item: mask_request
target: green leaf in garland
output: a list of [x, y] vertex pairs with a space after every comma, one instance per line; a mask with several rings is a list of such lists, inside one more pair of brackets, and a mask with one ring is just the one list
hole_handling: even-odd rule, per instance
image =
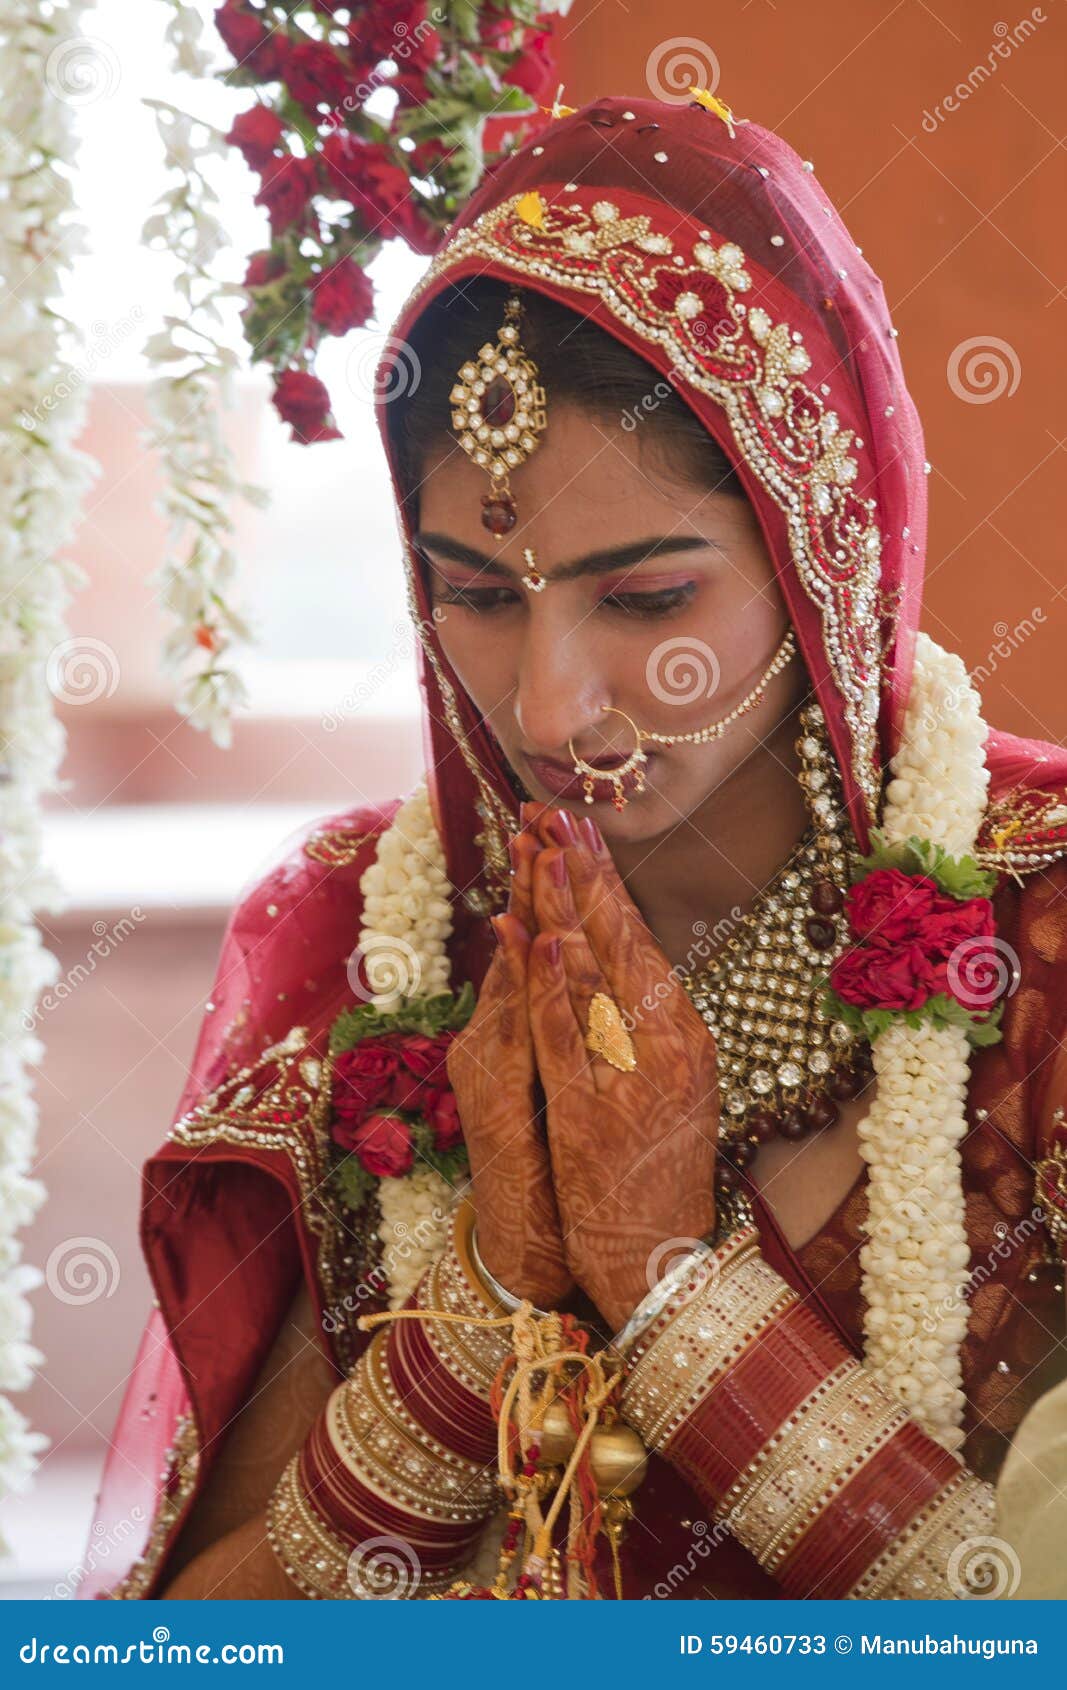
[[378, 1183], [375, 1177], [369, 1173], [354, 1153], [348, 1153], [335, 1167], [334, 1176], [339, 1193], [345, 1204], [353, 1210], [361, 1209]]
[[392, 1033], [418, 1033], [430, 1038], [444, 1031], [460, 1030], [470, 1018], [476, 1002], [473, 986], [468, 980], [458, 994], [447, 992], [426, 997], [405, 998], [394, 1008], [386, 1011], [371, 1003], [360, 1004], [341, 1012], [332, 1025], [329, 1041], [330, 1054], [335, 1056], [354, 1047], [366, 1039]]
[[881, 829], [872, 829], [870, 835], [873, 849], [868, 855], [858, 858], [853, 870], [853, 882], [858, 882], [871, 872], [882, 869], [894, 869], [910, 875], [924, 875], [934, 880], [942, 892], [961, 900], [992, 895], [998, 878], [994, 872], [981, 870], [973, 856], [966, 855], [958, 859], [949, 855], [942, 846], [912, 835], [906, 840], [888, 844]]

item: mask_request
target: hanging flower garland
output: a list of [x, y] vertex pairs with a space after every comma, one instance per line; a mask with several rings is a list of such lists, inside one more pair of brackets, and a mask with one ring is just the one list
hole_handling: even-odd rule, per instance
[[[865, 1361], [926, 1431], [951, 1450], [959, 1447], [964, 1406], [959, 1351], [966, 1329], [968, 1260], [959, 1144], [965, 1133], [970, 1049], [999, 1039], [997, 1011], [978, 1014], [950, 964], [954, 953], [974, 941], [999, 955], [986, 898], [989, 884], [970, 859], [986, 804], [988, 784], [980, 701], [961, 659], [919, 633], [903, 742], [891, 765], [881, 831], [851, 905], [861, 944], [871, 944], [877, 916], [928, 922], [925, 975], [916, 958], [908, 960], [923, 984], [923, 1006], [838, 1001], [842, 1015], [865, 1017], [878, 1082], [872, 1106], [859, 1128], [861, 1154], [869, 1166], [867, 1240], [861, 1253], [865, 1306]], [[411, 1009], [446, 988], [451, 917], [443, 852], [424, 783], [400, 808], [361, 882], [366, 904], [358, 951], [368, 963], [376, 957], [389, 978], [381, 1000], [383, 1012]], [[444, 1224], [462, 1162], [442, 1168], [413, 1150], [411, 1171], [379, 1164], [376, 1191], [383, 1218], [380, 1233], [393, 1308], [402, 1306], [428, 1261], [444, 1244]], [[851, 991], [850, 980], [877, 978], [868, 958], [836, 976], [839, 986]], [[414, 1261], [404, 1244], [415, 1232], [423, 1243]], [[360, 1201], [367, 1188], [365, 1163], [355, 1188]], [[431, 1211], [440, 1214], [440, 1225], [425, 1223]], [[409, 1130], [401, 1147], [419, 1143]], [[397, 1142], [385, 1135], [374, 1149]]]
[[[262, 180], [254, 200], [269, 213], [271, 245], [252, 256], [245, 279], [250, 301], [243, 321], [253, 360], [269, 363], [275, 378], [274, 405], [301, 444], [340, 437], [326, 388], [312, 369], [321, 339], [367, 324], [374, 311], [374, 291], [367, 270], [387, 239], [401, 237], [415, 252], [429, 256], [479, 182], [511, 146], [522, 142], [554, 73], [549, 52], [551, 13], [567, 13], [571, 0], [442, 0], [431, 8], [422, 0], [376, 0], [374, 5], [227, 0], [215, 13], [216, 26], [237, 63], [226, 77], [230, 84], [257, 90], [258, 102], [237, 118], [227, 137]], [[397, 96], [389, 119], [370, 108], [384, 89]]]
[[[313, 371], [321, 340], [369, 323], [375, 295], [367, 270], [387, 239], [399, 238], [428, 257], [482, 176], [537, 116], [536, 96], [551, 80], [549, 16], [567, 11], [571, 0], [511, 0], [499, 8], [473, 0], [397, 0], [343, 6], [331, 0], [226, 0], [215, 13], [216, 30], [235, 62], [223, 67], [203, 43], [204, 19], [186, 0], [172, 0], [166, 36], [178, 70], [200, 80], [211, 74], [257, 95], [226, 133], [161, 101], [151, 100], [172, 181], [145, 223], [143, 238], [179, 256], [176, 285], [186, 308], [149, 339], [144, 354], [160, 370], [147, 395], [155, 425], [145, 442], [161, 455], [168, 554], [153, 581], [174, 624], [162, 650], [164, 665], [181, 675], [176, 707], [224, 748], [232, 742], [232, 713], [248, 702], [232, 649], [254, 635], [230, 599], [237, 566], [229, 539], [234, 499], [266, 506], [268, 491], [240, 480], [218, 422], [240, 360], [220, 337], [226, 302], [237, 300], [252, 362], [266, 362], [272, 373], [274, 406], [299, 444], [340, 438], [326, 387]], [[214, 277], [217, 255], [231, 243], [217, 211], [211, 161], [227, 158], [235, 147], [261, 179], [255, 202], [267, 209], [271, 243], [249, 259], [242, 282]], [[397, 96], [391, 120], [371, 115], [366, 105], [384, 88]]]
[[45, 1198], [45, 1187], [32, 1176], [38, 1111], [27, 1073], [45, 1054], [33, 1028], [37, 995], [58, 976], [58, 959], [44, 947], [34, 911], [63, 909], [63, 892], [42, 861], [40, 797], [57, 789], [66, 736], [53, 708], [80, 653], [63, 619], [72, 588], [85, 584], [84, 571], [56, 555], [74, 529], [81, 501], [99, 466], [73, 447], [85, 421], [87, 387], [70, 383], [71, 349], [61, 305], [85, 231], [71, 220], [76, 133], [72, 108], [86, 88], [81, 74], [91, 59], [81, 29], [85, 0], [57, 0], [46, 18], [29, 0], [4, 0], [0, 7], [0, 123], [2, 131], [3, 214], [0, 218], [0, 267], [5, 303], [0, 345], [5, 377], [0, 392], [0, 458], [4, 508], [0, 531], [0, 934], [0, 1040], [5, 1068], [0, 1100], [0, 1496], [26, 1483], [49, 1439], [33, 1430], [5, 1393], [25, 1390], [44, 1357], [30, 1342], [32, 1314], [26, 1294], [42, 1282], [38, 1269], [20, 1262], [19, 1230], [29, 1223]]
[[[148, 386], [146, 399], [155, 426], [144, 434], [144, 443], [160, 455], [164, 490], [159, 508], [167, 520], [166, 557], [151, 581], [174, 622], [161, 650], [164, 667], [180, 676], [175, 704], [196, 728], [207, 731], [221, 748], [232, 743], [232, 713], [247, 702], [246, 688], [232, 661], [233, 647], [252, 639], [248, 623], [229, 601], [238, 565], [230, 542], [231, 508], [237, 497], [262, 508], [268, 503], [268, 491], [238, 478], [234, 457], [222, 434], [219, 415], [233, 404], [232, 379], [240, 364], [237, 354], [221, 340], [224, 301], [242, 291], [235, 283], [219, 282], [213, 274], [217, 256], [232, 243], [216, 211], [219, 196], [211, 181], [212, 161], [230, 156], [222, 132], [161, 100], [142, 101], [154, 114], [170, 181], [141, 230], [145, 244], [161, 246], [180, 261], [175, 286], [183, 305], [144, 345], [145, 358], [160, 371]], [[166, 34], [176, 70], [201, 78], [210, 68], [213, 57], [200, 45], [204, 22], [190, 5], [174, 3]]]

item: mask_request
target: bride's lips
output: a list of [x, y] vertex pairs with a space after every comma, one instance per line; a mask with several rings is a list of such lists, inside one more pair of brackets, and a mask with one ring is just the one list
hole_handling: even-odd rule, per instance
[[[528, 769], [538, 783], [558, 797], [584, 797], [584, 773], [575, 774], [573, 765], [562, 765], [551, 760], [524, 754]], [[609, 801], [615, 794], [615, 784], [605, 773], [605, 778], [593, 780], [593, 802]], [[596, 767], [618, 767], [628, 760], [627, 754], [586, 760]], [[622, 777], [622, 785], [624, 793], [632, 793], [636, 786], [637, 770], [632, 770]], [[646, 779], [655, 754], [647, 753], [643, 769]]]

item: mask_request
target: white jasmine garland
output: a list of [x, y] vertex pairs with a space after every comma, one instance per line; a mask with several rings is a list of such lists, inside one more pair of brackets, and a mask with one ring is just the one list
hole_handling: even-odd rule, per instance
[[[964, 1406], [959, 1351], [966, 1329], [968, 1263], [959, 1144], [964, 1134], [970, 1049], [964, 1028], [908, 1025], [901, 1019], [875, 1038], [872, 1047], [877, 1083], [875, 1100], [859, 1129], [860, 1149], [869, 1171], [868, 1239], [861, 1252], [866, 1363], [923, 1429], [949, 1449], [959, 1448]], [[989, 777], [983, 750], [987, 735], [978, 696], [960, 659], [920, 632], [901, 747], [891, 762], [881, 829], [889, 845], [917, 835], [957, 857], [972, 853], [986, 805]], [[366, 901], [359, 951], [394, 970], [395, 994], [419, 995], [448, 989], [451, 915], [443, 854], [424, 784], [398, 811], [361, 883]], [[434, 1171], [422, 1168], [406, 1178], [379, 1181], [383, 1243], [397, 1265], [390, 1305], [402, 1305], [444, 1236], [416, 1251], [401, 1252], [434, 1201], [445, 1211], [455, 1195]]]
[[[964, 1028], [910, 1027], [901, 1020], [874, 1039], [872, 1049], [877, 1082], [875, 1099], [859, 1130], [861, 1154], [869, 1167], [867, 1241], [861, 1252], [865, 1304], [865, 1361], [929, 1434], [951, 1450], [959, 1447], [964, 1406], [959, 1349], [967, 1322], [966, 1288], [969, 1260], [959, 1146], [967, 1128], [965, 1108], [970, 1049]], [[901, 746], [891, 763], [882, 828], [889, 845], [915, 836], [941, 846], [954, 858], [972, 853], [986, 805], [989, 779], [983, 750], [987, 733], [976, 692], [960, 659], [920, 632]]]
[[32, 1177], [38, 1112], [28, 1072], [46, 1053], [35, 1031], [34, 1007], [42, 987], [58, 978], [58, 959], [44, 947], [34, 912], [62, 910], [65, 894], [42, 859], [41, 797], [57, 789], [66, 740], [54, 708], [83, 662], [96, 667], [99, 653], [86, 653], [70, 635], [63, 615], [72, 589], [85, 583], [84, 571], [56, 554], [68, 540], [97, 465], [74, 446], [84, 426], [87, 390], [71, 382], [72, 331], [63, 310], [72, 267], [83, 248], [84, 229], [73, 220], [72, 170], [77, 152], [76, 106], [94, 59], [81, 32], [84, 0], [59, 0], [47, 10], [31, 0], [3, 0], [0, 4], [0, 121], [3, 194], [0, 198], [0, 266], [5, 300], [0, 330], [0, 485], [4, 507], [0, 533], [0, 998], [0, 1497], [30, 1480], [49, 1438], [33, 1430], [6, 1394], [26, 1390], [44, 1357], [30, 1342], [32, 1313], [27, 1294], [42, 1282], [39, 1269], [20, 1260], [19, 1231], [31, 1221], [46, 1196], [44, 1184]]
[[[363, 919], [356, 953], [375, 992], [373, 1002], [386, 1013], [403, 997], [432, 996], [449, 990], [451, 962], [446, 948], [452, 924], [444, 853], [433, 819], [428, 789], [424, 781], [398, 810], [390, 827], [381, 835], [375, 857], [362, 875]], [[377, 1196], [382, 1218], [379, 1235], [383, 1247], [382, 1262], [389, 1280], [389, 1306], [402, 1308], [427, 1267], [444, 1246], [448, 1213], [458, 1194], [435, 1169], [418, 1165], [407, 1177], [379, 1179]]]

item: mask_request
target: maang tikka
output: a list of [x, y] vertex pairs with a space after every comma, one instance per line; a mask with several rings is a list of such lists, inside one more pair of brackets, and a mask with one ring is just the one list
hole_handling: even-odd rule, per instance
[[544, 391], [536, 365], [522, 345], [519, 329], [522, 301], [514, 292], [506, 301], [505, 320], [498, 332], [496, 344], [484, 343], [474, 358], [463, 363], [450, 394], [452, 427], [472, 461], [489, 471], [492, 490], [482, 496], [482, 524], [500, 539], [516, 525], [517, 511], [509, 480], [510, 471], [524, 462], [536, 449], [547, 424]]

